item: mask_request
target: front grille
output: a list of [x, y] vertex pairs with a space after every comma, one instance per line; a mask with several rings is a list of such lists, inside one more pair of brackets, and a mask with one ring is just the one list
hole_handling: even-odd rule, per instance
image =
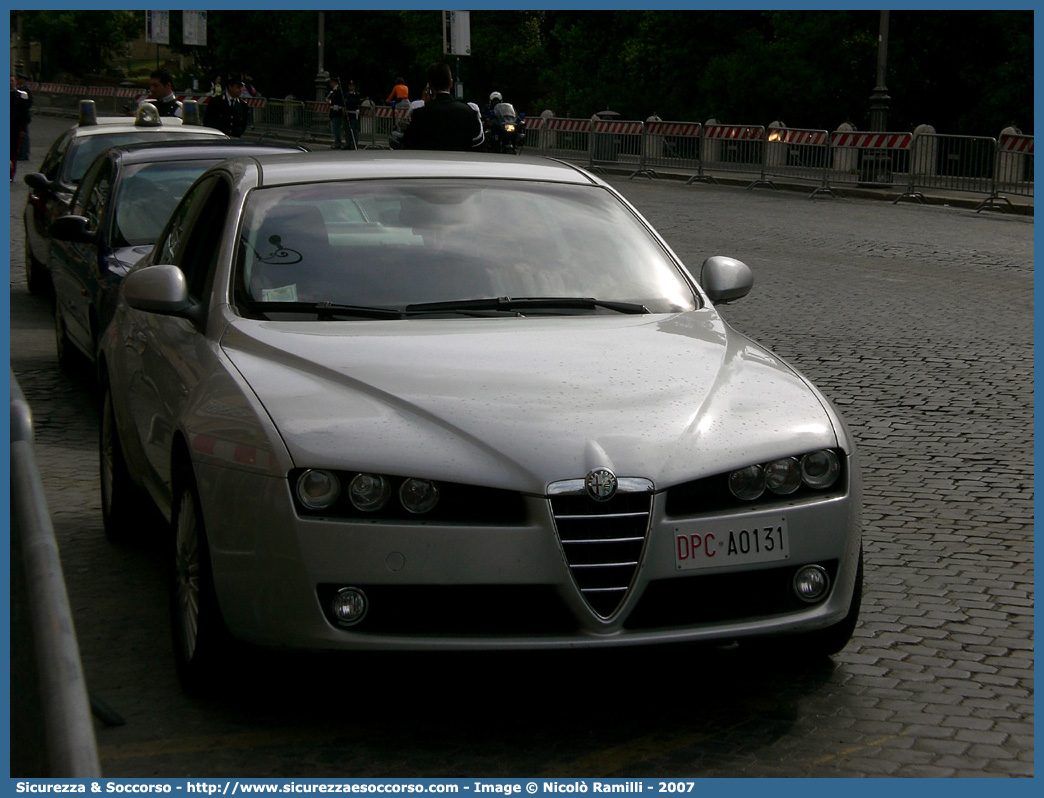
[[609, 501], [598, 502], [585, 495], [553, 496], [550, 501], [558, 535], [574, 581], [589, 606], [602, 618], [608, 618], [616, 612], [626, 597], [642, 557], [650, 521], [652, 494], [648, 492], [634, 493], [621, 492]]

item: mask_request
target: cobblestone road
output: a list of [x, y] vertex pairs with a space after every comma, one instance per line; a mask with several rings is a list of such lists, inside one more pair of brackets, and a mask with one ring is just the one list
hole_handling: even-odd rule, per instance
[[[727, 320], [799, 365], [844, 412], [861, 447], [865, 496], [866, 596], [854, 642], [828, 665], [809, 671], [743, 660], [732, 653], [648, 650], [591, 655], [376, 658], [268, 658], [226, 695], [204, 703], [181, 695], [170, 663], [161, 554], [148, 546], [112, 547], [103, 537], [97, 491], [95, 407], [87, 382], [58, 373], [48, 304], [27, 294], [21, 269], [23, 185], [11, 186], [11, 365], [34, 409], [39, 463], [52, 510], [91, 691], [127, 719], [125, 726], [97, 727], [102, 764], [107, 776], [645, 776], [1032, 776], [1033, 770], [1033, 218], [858, 200], [809, 200], [799, 194], [653, 181], [613, 179], [693, 269], [709, 254], [726, 254], [745, 260], [755, 271], [756, 287], [748, 298], [722, 309]], [[34, 157], [38, 164], [44, 132], [62, 127], [34, 121]]]

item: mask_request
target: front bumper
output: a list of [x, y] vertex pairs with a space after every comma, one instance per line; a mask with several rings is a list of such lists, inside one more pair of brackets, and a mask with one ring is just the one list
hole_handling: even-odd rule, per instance
[[[383, 523], [299, 518], [294, 512], [286, 480], [197, 464], [197, 476], [211, 547], [217, 591], [225, 621], [234, 636], [252, 643], [305, 649], [440, 650], [590, 647], [668, 642], [727, 641], [746, 636], [810, 631], [837, 623], [847, 614], [853, 593], [860, 545], [858, 472], [849, 463], [849, 491], [844, 496], [792, 504], [786, 508], [791, 554], [785, 561], [680, 571], [676, 563], [676, 536], [699, 530], [707, 517], [667, 518], [664, 493], [653, 494], [646, 542], [624, 600], [608, 618], [600, 616], [583, 597], [571, 572], [547, 497], [526, 497], [525, 522], [508, 526]], [[789, 588], [794, 570], [807, 563], [821, 563], [831, 576], [832, 588], [825, 601], [811, 606], [796, 600]], [[371, 607], [364, 621], [347, 629], [336, 625], [323, 603], [344, 585], [361, 588]]]

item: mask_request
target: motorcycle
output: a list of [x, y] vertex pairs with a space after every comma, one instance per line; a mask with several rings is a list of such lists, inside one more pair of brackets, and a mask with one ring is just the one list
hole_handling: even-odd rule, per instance
[[496, 104], [493, 109], [492, 118], [487, 121], [486, 140], [489, 151], [497, 153], [510, 154], [519, 154], [525, 142], [525, 115], [519, 115], [512, 104], [502, 102]]

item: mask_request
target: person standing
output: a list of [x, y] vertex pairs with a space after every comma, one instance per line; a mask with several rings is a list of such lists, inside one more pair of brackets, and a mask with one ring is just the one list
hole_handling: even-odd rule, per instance
[[25, 134], [22, 137], [21, 147], [18, 156], [18, 160], [26, 161], [29, 160], [30, 138], [28, 130], [28, 125], [32, 118], [33, 99], [32, 94], [28, 86], [29, 76], [21, 71], [16, 74], [16, 80], [17, 88], [27, 96], [28, 100], [28, 109]]
[[345, 100], [344, 94], [340, 86], [339, 79], [331, 78], [328, 83], [329, 89], [327, 100], [329, 104], [329, 115], [333, 136], [332, 149], [344, 149]]
[[242, 79], [237, 75], [229, 75], [224, 80], [225, 90], [223, 96], [213, 97], [208, 101], [204, 115], [204, 125], [218, 129], [230, 136], [236, 138], [241, 137], [248, 124], [248, 109], [246, 105], [240, 98], [242, 87]]
[[484, 139], [480, 114], [467, 104], [452, 97], [450, 91], [453, 84], [452, 71], [446, 63], [432, 63], [427, 69], [427, 80], [434, 96], [430, 101], [412, 111], [410, 123], [403, 133], [402, 148], [409, 150], [440, 150], [469, 152], [482, 144]]
[[344, 94], [344, 105], [346, 117], [350, 131], [347, 142], [348, 149], [357, 149], [360, 133], [360, 110], [363, 98], [356, 88], [355, 81], [350, 79], [347, 85], [347, 90]]
[[27, 135], [30, 101], [28, 93], [18, 88], [15, 76], [11, 76], [11, 104], [10, 108], [11, 124], [11, 150], [10, 173], [11, 182], [14, 182], [17, 161], [22, 144], [23, 137]]
[[173, 88], [173, 78], [170, 72], [164, 69], [156, 69], [150, 73], [150, 92], [141, 102], [151, 102], [157, 109], [160, 115], [181, 118], [182, 114], [182, 103], [176, 99]]

